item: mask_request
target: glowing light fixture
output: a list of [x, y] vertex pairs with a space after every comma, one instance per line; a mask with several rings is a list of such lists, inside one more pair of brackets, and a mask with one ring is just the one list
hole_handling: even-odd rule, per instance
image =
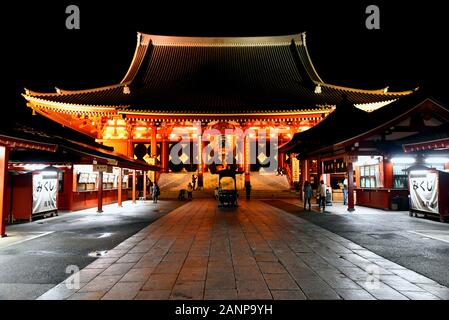
[[391, 163], [396, 164], [411, 164], [415, 163], [416, 160], [414, 158], [408, 157], [396, 157], [391, 159]]
[[426, 175], [430, 172], [426, 170], [412, 170], [410, 173], [416, 176], [417, 175]]
[[427, 157], [425, 160], [426, 163], [431, 164], [442, 164], [449, 163], [449, 157]]
[[56, 171], [43, 171], [38, 174], [40, 174], [46, 176], [57, 176], [58, 172]]
[[353, 162], [353, 165], [357, 166], [372, 165], [379, 164], [381, 160], [381, 157], [379, 156], [358, 156], [356, 162]]
[[48, 166], [49, 165], [41, 164], [26, 164], [23, 166], [26, 171], [30, 171], [41, 170]]

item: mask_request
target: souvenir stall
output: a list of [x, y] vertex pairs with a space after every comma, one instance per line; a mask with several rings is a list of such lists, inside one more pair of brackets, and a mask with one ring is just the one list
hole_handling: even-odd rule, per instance
[[43, 217], [57, 215], [58, 209], [58, 200], [59, 180], [61, 171], [54, 167], [50, 166], [40, 170], [24, 172], [17, 172], [14, 176], [14, 183], [11, 187], [11, 221], [24, 220], [31, 220], [37, 217]]
[[418, 213], [425, 215], [423, 216], [431, 215], [438, 216], [441, 222], [445, 222], [449, 220], [449, 172], [443, 171], [433, 168], [420, 167], [422, 168], [412, 168], [409, 172], [410, 210], [410, 215], [418, 216]]

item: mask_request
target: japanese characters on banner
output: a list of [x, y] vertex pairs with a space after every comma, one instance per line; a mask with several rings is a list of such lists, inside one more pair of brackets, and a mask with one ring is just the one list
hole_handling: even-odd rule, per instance
[[416, 210], [432, 213], [439, 214], [438, 201], [438, 173], [434, 171], [424, 171], [411, 171], [409, 175], [409, 183], [411, 203], [411, 209]]
[[56, 172], [50, 172], [47, 174], [43, 172], [37, 174], [33, 174], [33, 197], [32, 214], [36, 214], [53, 210], [57, 210], [57, 203], [58, 181]]
[[299, 166], [299, 161], [296, 157], [292, 157], [291, 159], [292, 169], [292, 178], [293, 182], [299, 182], [300, 175]]

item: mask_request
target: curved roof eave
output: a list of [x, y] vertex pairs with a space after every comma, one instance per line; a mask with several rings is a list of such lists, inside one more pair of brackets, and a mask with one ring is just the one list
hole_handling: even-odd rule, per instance
[[62, 89], [58, 87], [54, 87], [56, 92], [41, 92], [35, 91], [25, 88], [24, 87], [25, 94], [21, 94], [23, 95], [30, 96], [55, 96], [64, 95], [79, 94], [88, 93], [99, 92], [101, 91], [123, 87], [129, 84], [130, 83], [118, 83], [120, 84], [116, 84], [105, 86], [92, 88], [88, 89], [74, 90]]
[[[107, 111], [109, 112], [117, 110], [119, 107], [114, 105], [95, 105], [75, 104], [71, 103], [71, 104], [53, 101], [45, 99], [38, 98], [25, 94], [21, 94], [27, 101], [48, 107], [52, 107], [52, 108], [65, 110], [76, 111], [91, 111], [94, 107], [95, 111], [103, 111], [103, 112]], [[122, 108], [129, 106], [119, 106]]]
[[394, 96], [403, 96], [408, 95], [418, 90], [418, 88], [416, 88], [412, 90], [408, 90], [393, 92], [388, 91], [388, 86], [384, 88], [378, 89], [363, 89], [341, 86], [327, 83], [323, 82], [314, 81], [316, 85], [320, 85], [320, 86], [343, 91], [355, 92], [359, 93], [372, 94], [389, 96], [393, 95]]

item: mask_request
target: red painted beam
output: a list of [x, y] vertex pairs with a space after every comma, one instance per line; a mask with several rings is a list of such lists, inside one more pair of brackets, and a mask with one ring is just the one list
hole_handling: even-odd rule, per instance
[[99, 173], [99, 178], [98, 193], [97, 197], [98, 197], [97, 207], [97, 211], [98, 213], [102, 213], [103, 212], [102, 208], [103, 202], [103, 173], [101, 170]]
[[8, 175], [9, 147], [4, 146], [0, 146], [0, 236], [5, 238], [6, 234], [6, 219], [9, 213], [6, 211], [7, 205], [6, 201], [7, 197], [6, 193], [7, 191]]

